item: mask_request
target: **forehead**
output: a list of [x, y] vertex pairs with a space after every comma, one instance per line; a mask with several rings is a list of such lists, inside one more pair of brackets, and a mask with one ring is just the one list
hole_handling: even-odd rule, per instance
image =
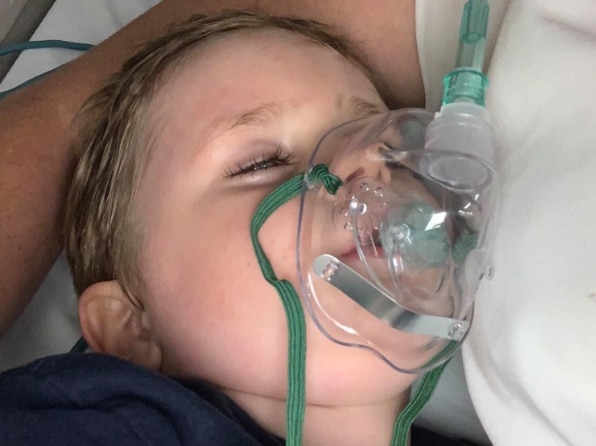
[[[203, 160], [206, 156], [203, 149], [217, 139], [219, 145], [230, 141], [220, 138], [224, 131], [250, 114], [249, 110], [260, 110], [258, 118], [266, 117], [269, 110], [290, 110], [291, 119], [262, 129], [261, 136], [270, 138], [274, 132], [280, 138], [288, 138], [326, 130], [330, 121], [325, 119], [350, 103], [349, 97], [354, 96], [382, 104], [374, 86], [359, 68], [337, 52], [294, 32], [269, 30], [234, 32], [216, 39], [197, 49], [179, 65], [173, 68], [153, 99], [149, 116], [149, 125], [153, 147], [147, 177], [159, 170], [159, 175], [177, 176], [180, 167]], [[207, 162], [215, 162], [228, 154], [227, 150], [222, 152], [209, 151]], [[293, 129], [300, 124], [300, 130]]]
[[234, 120], [250, 110], [265, 104], [274, 103], [295, 108], [324, 105], [328, 113], [332, 113], [340, 97], [355, 96], [382, 103], [374, 86], [360, 68], [335, 51], [298, 33], [276, 29], [231, 31], [198, 47], [181, 62], [171, 67], [150, 105], [148, 119], [153, 159], [165, 150], [168, 156], [191, 157], [199, 146], [205, 146], [220, 134], [223, 127], [232, 125]]
[[296, 32], [277, 29], [242, 30], [216, 37], [195, 49], [182, 61], [171, 68], [154, 101], [158, 106], [153, 111], [163, 116], [164, 108], [179, 111], [182, 103], [194, 98], [196, 106], [205, 105], [210, 117], [225, 109], [231, 111], [252, 105], [248, 102], [279, 102], [306, 101], [310, 98], [324, 100], [326, 96], [335, 98], [349, 89], [357, 96], [376, 95], [376, 89], [359, 67], [335, 51]]

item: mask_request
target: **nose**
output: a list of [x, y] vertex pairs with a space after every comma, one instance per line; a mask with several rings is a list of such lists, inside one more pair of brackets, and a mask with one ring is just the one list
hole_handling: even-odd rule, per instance
[[370, 143], [365, 147], [348, 150], [344, 153], [338, 153], [329, 170], [343, 181], [344, 184], [348, 184], [359, 178], [373, 179], [386, 185], [388, 185], [391, 179], [391, 173], [383, 153], [387, 148], [381, 143]]

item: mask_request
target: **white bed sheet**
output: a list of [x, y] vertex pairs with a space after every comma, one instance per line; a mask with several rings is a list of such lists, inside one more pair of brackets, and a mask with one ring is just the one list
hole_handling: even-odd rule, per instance
[[[41, 356], [68, 351], [80, 335], [77, 318], [76, 297], [70, 281], [70, 276], [65, 259], [60, 257], [21, 318], [0, 342], [0, 371], [23, 364]], [[59, 39], [97, 44], [161, 0], [56, 0], [53, 6], [30, 40]], [[417, 423], [442, 433], [487, 443], [487, 438], [476, 416], [468, 394], [464, 377], [461, 355], [457, 355], [449, 365], [430, 404], [426, 407]], [[25, 51], [18, 59], [0, 85], [0, 92], [11, 88], [41, 73], [61, 65], [78, 56], [79, 52], [57, 49]]]

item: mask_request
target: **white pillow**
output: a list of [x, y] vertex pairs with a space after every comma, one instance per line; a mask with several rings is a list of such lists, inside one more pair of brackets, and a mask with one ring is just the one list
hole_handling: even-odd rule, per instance
[[511, 3], [493, 57], [489, 75], [491, 83], [487, 100], [500, 146], [499, 159], [502, 187], [502, 207], [497, 240], [496, 277], [482, 287], [478, 296], [474, 326], [463, 351], [471, 398], [491, 439], [497, 445], [592, 445], [596, 440], [596, 57], [596, 3], [592, 0], [525, 0]]
[[49, 355], [67, 352], [74, 344], [80, 336], [76, 296], [72, 284], [68, 265], [62, 255], [55, 264], [37, 292], [32, 302], [27, 307], [19, 319], [0, 340], [0, 371], [25, 364], [37, 358]]

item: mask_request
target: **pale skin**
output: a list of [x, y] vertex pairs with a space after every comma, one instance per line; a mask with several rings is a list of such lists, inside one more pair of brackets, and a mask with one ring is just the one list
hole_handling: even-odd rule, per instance
[[109, 74], [117, 70], [125, 59], [133, 53], [137, 43], [162, 33], [173, 22], [183, 20], [196, 13], [213, 14], [232, 8], [259, 9], [267, 13], [291, 15], [314, 19], [330, 24], [353, 43], [371, 67], [386, 84], [393, 100], [390, 106], [419, 106], [423, 104], [424, 96], [415, 41], [414, 0], [377, 0], [364, 4], [356, 0], [331, 0], [325, 1], [303, 0], [284, 1], [218, 0], [165, 0], [83, 57], [59, 70], [36, 85], [15, 94], [0, 102], [0, 218], [0, 334], [6, 331], [27, 304], [61, 250], [60, 224], [66, 188], [71, 174], [73, 158], [69, 150], [71, 120], [84, 101]]
[[[268, 193], [287, 179], [305, 170], [312, 148], [325, 132], [343, 122], [360, 117], [362, 108], [354, 107], [354, 97], [381, 112], [387, 110], [376, 90], [362, 71], [337, 53], [284, 30], [241, 31], [202, 47], [161, 89], [151, 107], [149, 127], [155, 129], [153, 153], [141, 185], [138, 199], [145, 239], [141, 255], [141, 268], [145, 291], [131, 300], [116, 281], [95, 283], [81, 295], [79, 312], [83, 334], [94, 350], [112, 354], [171, 375], [205, 379], [224, 391], [270, 432], [285, 438], [285, 411], [287, 388], [287, 323], [278, 293], [262, 277], [250, 239], [249, 223], [258, 205]], [[369, 352], [343, 347], [329, 341], [307, 316], [307, 406], [304, 433], [304, 445], [388, 445], [395, 419], [407, 401], [409, 387], [416, 376], [397, 373]], [[265, 223], [259, 238], [278, 276], [298, 286], [294, 254], [299, 202], [298, 197], [281, 206]], [[335, 254], [346, 250], [345, 238], [330, 236], [325, 250]], [[278, 162], [271, 162], [271, 154], [277, 154]]]

